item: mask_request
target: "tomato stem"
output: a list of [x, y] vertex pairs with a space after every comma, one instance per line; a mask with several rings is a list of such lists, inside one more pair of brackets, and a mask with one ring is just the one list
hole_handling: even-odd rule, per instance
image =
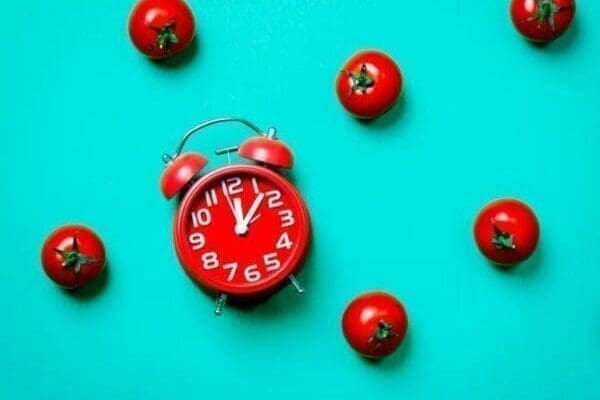
[[377, 324], [377, 328], [372, 338], [374, 341], [379, 342], [393, 338], [396, 334], [393, 329], [392, 325], [384, 320], [380, 320]]
[[363, 94], [366, 93], [367, 89], [374, 86], [375, 82], [372, 76], [368, 73], [367, 69], [366, 64], [362, 63], [361, 70], [357, 73], [348, 73], [347, 71], [348, 76], [352, 79], [353, 84], [351, 89], [354, 93], [354, 91], [361, 91]]
[[515, 250], [516, 246], [514, 243], [514, 236], [509, 232], [503, 231], [498, 227], [493, 219], [491, 220], [494, 231], [494, 234], [491, 239], [492, 244], [499, 250]]
[[62, 266], [64, 268], [72, 268], [77, 275], [79, 273], [83, 265], [91, 263], [98, 262], [99, 260], [91, 258], [87, 256], [79, 251], [79, 242], [75, 233], [73, 236], [73, 242], [70, 250], [63, 250], [56, 248], [53, 250], [58, 253], [61, 257], [63, 261]]
[[557, 13], [565, 9], [571, 8], [568, 6], [557, 6], [554, 0], [536, 0], [537, 10], [534, 15], [527, 19], [527, 22], [534, 21], [534, 20], [538, 22], [538, 29], [544, 23], [548, 23], [554, 32], [556, 28], [554, 18]]
[[155, 27], [150, 28], [157, 33], [157, 37], [153, 45], [168, 53], [169, 53], [171, 47], [179, 42], [179, 38], [175, 33], [175, 22], [174, 20], [159, 28]]

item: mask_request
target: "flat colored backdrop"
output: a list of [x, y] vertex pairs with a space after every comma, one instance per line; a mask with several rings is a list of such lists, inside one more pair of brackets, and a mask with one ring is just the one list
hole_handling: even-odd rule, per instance
[[[0, 138], [0, 399], [283, 399], [333, 398], [358, 399], [600, 399], [600, 188], [600, 24], [600, 2], [579, 0], [575, 25], [561, 40], [547, 47], [534, 47], [518, 37], [507, 14], [508, 1], [311, 1], [190, 0], [198, 22], [198, 40], [187, 56], [163, 65], [147, 61], [131, 46], [125, 27], [133, 1], [7, 1], [2, 10], [3, 51], [0, 56]], [[307, 294], [299, 299], [289, 287], [253, 310], [229, 308], [221, 318], [212, 317], [213, 301], [190, 281], [178, 264], [171, 242], [171, 220], [176, 203], [164, 201], [158, 189], [162, 152], [173, 150], [184, 131], [204, 119], [225, 115], [245, 116], [264, 128], [275, 125], [297, 156], [292, 178], [308, 202], [314, 225], [314, 248], [300, 276]], [[390, 114], [368, 125], [345, 115], [334, 94], [333, 82], [342, 64], [355, 50], [373, 46], [389, 52], [400, 64], [407, 82], [402, 100]], [[508, 273], [494, 269], [478, 254], [471, 236], [472, 219], [483, 204], [502, 195], [522, 198], [536, 210], [542, 225], [541, 246], [533, 259]], [[401, 298], [410, 313], [409, 337], [400, 352], [379, 364], [357, 357], [345, 343], [340, 330], [340, 315], [350, 298], [369, 289], [386, 289]], [[38, 253], [45, 235], [59, 224], [71, 221], [87, 223], [103, 236], [110, 260], [108, 272], [94, 288], [74, 295], [58, 289], [42, 273]], [[240, 126], [218, 127], [190, 141], [190, 148], [212, 155], [214, 148], [238, 144], [249, 133]], [[212, 169], [226, 162], [211, 155]]]

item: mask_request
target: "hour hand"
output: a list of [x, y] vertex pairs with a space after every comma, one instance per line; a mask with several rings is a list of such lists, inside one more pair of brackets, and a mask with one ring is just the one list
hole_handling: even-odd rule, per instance
[[[235, 225], [235, 230], [238, 235], [245, 235], [248, 231], [248, 225], [253, 222], [257, 219], [259, 215], [255, 215], [264, 197], [264, 193], [259, 193], [253, 202], [248, 212], [242, 219], [240, 222]], [[236, 198], [234, 201], [234, 208], [242, 215], [244, 215], [242, 209], [241, 200]]]
[[248, 215], [245, 215], [242, 221], [242, 224], [246, 226], [252, 221], [254, 220], [254, 217], [264, 197], [264, 193], [259, 193], [252, 204], [250, 209], [247, 214]]

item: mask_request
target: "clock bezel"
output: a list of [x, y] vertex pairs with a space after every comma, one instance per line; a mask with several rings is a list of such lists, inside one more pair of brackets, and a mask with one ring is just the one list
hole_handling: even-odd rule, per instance
[[[204, 288], [214, 293], [224, 293], [236, 297], [257, 297], [274, 290], [283, 284], [290, 274], [296, 274], [300, 270], [310, 243], [310, 220], [306, 204], [292, 183], [279, 174], [268, 168], [256, 165], [246, 164], [235, 164], [216, 169], [198, 179], [185, 194], [175, 214], [173, 227], [174, 243], [178, 259], [186, 272], [190, 277]], [[190, 212], [198, 195], [202, 195], [203, 191], [217, 181], [234, 174], [243, 175], [253, 175], [270, 181], [279, 189], [286, 192], [297, 205], [298, 214], [295, 219], [300, 226], [300, 233], [292, 252], [282, 264], [281, 268], [267, 279], [262, 280], [254, 284], [232, 284], [211, 278], [210, 274], [197, 267], [197, 260], [186, 259], [184, 248], [187, 244], [187, 235], [185, 229], [185, 218]]]

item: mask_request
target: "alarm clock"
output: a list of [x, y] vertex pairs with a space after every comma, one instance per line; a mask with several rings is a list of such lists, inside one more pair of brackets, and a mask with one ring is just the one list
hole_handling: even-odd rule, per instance
[[[180, 201], [174, 218], [173, 235], [174, 246], [179, 260], [188, 275], [207, 291], [216, 295], [215, 315], [220, 315], [228, 298], [243, 300], [255, 299], [268, 296], [289, 281], [300, 295], [304, 290], [295, 276], [300, 270], [310, 242], [310, 218], [305, 202], [294, 186], [281, 174], [281, 170], [292, 168], [293, 156], [290, 148], [276, 137], [276, 130], [272, 128], [265, 132], [243, 118], [223, 117], [207, 121], [187, 131], [173, 155], [163, 154], [165, 165], [160, 181], [161, 191], [168, 200], [179, 194]], [[254, 133], [239, 145], [216, 150], [217, 155], [227, 155], [230, 164], [205, 173], [208, 159], [197, 152], [183, 152], [184, 145], [192, 135], [210, 126], [222, 123], [239, 123], [249, 128]], [[250, 163], [232, 164], [230, 154], [235, 153]]]

